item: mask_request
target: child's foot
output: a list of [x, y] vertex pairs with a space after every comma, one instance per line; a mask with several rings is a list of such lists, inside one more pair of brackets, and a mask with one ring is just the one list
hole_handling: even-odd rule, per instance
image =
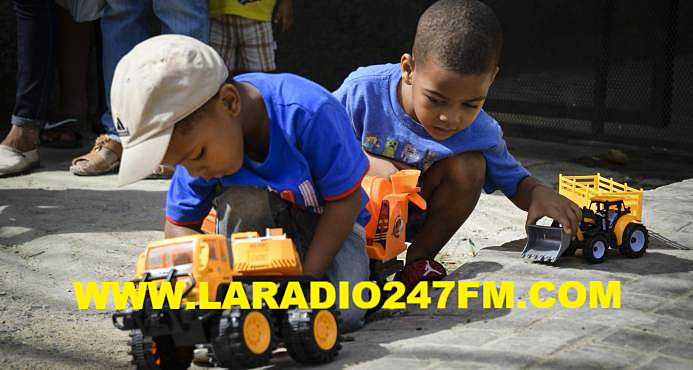
[[415, 287], [418, 282], [425, 281], [435, 281], [440, 280], [447, 276], [447, 273], [444, 267], [433, 259], [423, 258], [414, 261], [408, 262], [403, 269], [396, 275], [395, 279], [401, 281], [404, 285], [407, 291], [409, 291]]

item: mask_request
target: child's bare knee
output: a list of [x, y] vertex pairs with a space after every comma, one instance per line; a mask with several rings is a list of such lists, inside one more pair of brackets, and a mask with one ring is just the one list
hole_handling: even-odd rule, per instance
[[482, 154], [478, 152], [466, 152], [444, 159], [445, 174], [449, 181], [464, 189], [479, 189], [483, 186], [485, 179], [486, 165], [485, 160]]

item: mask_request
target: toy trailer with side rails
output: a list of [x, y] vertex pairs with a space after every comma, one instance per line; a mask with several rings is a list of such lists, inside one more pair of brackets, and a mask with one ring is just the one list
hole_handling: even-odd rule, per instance
[[[232, 281], [240, 281], [252, 308], [252, 281], [274, 281], [278, 286], [277, 297], [282, 297], [287, 282], [300, 281], [306, 290], [311, 280], [301, 276], [302, 266], [293, 242], [284, 235], [281, 229], [269, 229], [266, 236], [261, 237], [255, 232], [233, 233], [230, 246], [224, 236], [213, 234], [194, 235], [152, 242], [138, 258], [134, 281], [138, 283], [147, 282], [185, 282], [185, 288], [180, 309], [171, 309], [167, 301], [161, 309], [153, 308], [148, 294], [142, 308], [113, 314], [113, 323], [118, 329], [130, 331], [130, 344], [133, 364], [139, 369], [188, 369], [193, 358], [194, 344], [210, 345], [212, 362], [218, 366], [235, 369], [263, 366], [269, 361], [272, 351], [281, 340], [291, 357], [300, 362], [314, 364], [330, 362], [338, 354], [341, 345], [339, 313], [334, 309], [301, 309], [297, 307], [270, 310], [266, 305], [259, 309], [244, 309], [234, 305], [228, 309], [201, 309], [199, 303], [199, 282], [208, 282], [209, 301], [223, 302]], [[194, 303], [195, 308], [188, 308], [188, 302]], [[305, 291], [304, 296], [308, 299], [311, 295]]]
[[559, 175], [559, 193], [582, 207], [582, 219], [576, 234], [576, 240], [572, 240], [555, 221], [550, 227], [535, 225], [527, 226], [527, 243], [521, 256], [541, 261], [556, 262], [561, 255], [573, 255], [577, 249], [582, 249], [584, 257], [591, 263], [604, 262], [608, 248], [618, 248], [621, 254], [633, 258], [643, 256], [649, 243], [648, 231], [642, 223], [642, 201], [643, 191], [601, 176], [599, 174], [592, 176], [567, 176]]

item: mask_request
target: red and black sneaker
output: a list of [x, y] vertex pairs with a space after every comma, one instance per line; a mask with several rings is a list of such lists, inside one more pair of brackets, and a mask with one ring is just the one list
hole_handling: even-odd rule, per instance
[[395, 279], [403, 283], [407, 291], [409, 291], [416, 286], [416, 284], [422, 281], [435, 281], [440, 280], [447, 276], [447, 273], [444, 267], [433, 259], [423, 258], [407, 263], [402, 270], [396, 274]]

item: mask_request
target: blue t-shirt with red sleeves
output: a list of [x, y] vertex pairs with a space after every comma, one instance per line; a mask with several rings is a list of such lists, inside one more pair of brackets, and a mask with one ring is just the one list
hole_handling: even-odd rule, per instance
[[[362, 207], [368, 198], [360, 187], [361, 181], [368, 169], [368, 161], [353, 133], [349, 118], [343, 106], [326, 90], [313, 82], [292, 74], [277, 74], [249, 73], [235, 76], [236, 81], [249, 83], [258, 89], [263, 98], [268, 117], [269, 131], [269, 148], [265, 160], [260, 163], [245, 156], [241, 169], [232, 175], [206, 180], [200, 177], [191, 177], [184, 167], [177, 166], [167, 195], [166, 216], [171, 223], [182, 225], [200, 223], [211, 209], [213, 200], [220, 189], [233, 186], [258, 187], [279, 193], [281, 198], [321, 215], [325, 201], [340, 199], [359, 189], [362, 196]], [[368, 222], [369, 214], [363, 207], [356, 221], [363, 226]]]
[[471, 125], [445, 140], [439, 141], [432, 138], [421, 125], [409, 116], [402, 107], [397, 96], [397, 87], [400, 80], [400, 69], [398, 64], [384, 64], [358, 68], [348, 76], [340, 88], [333, 93], [346, 109], [352, 120], [354, 132], [367, 152], [399, 161], [425, 171], [437, 161], [460, 153], [474, 151], [481, 152], [486, 162], [486, 172], [484, 189], [488, 194], [499, 189], [509, 197], [514, 195], [521, 180], [529, 176], [529, 172], [517, 162], [508, 150], [500, 127], [496, 120], [482, 110]]

